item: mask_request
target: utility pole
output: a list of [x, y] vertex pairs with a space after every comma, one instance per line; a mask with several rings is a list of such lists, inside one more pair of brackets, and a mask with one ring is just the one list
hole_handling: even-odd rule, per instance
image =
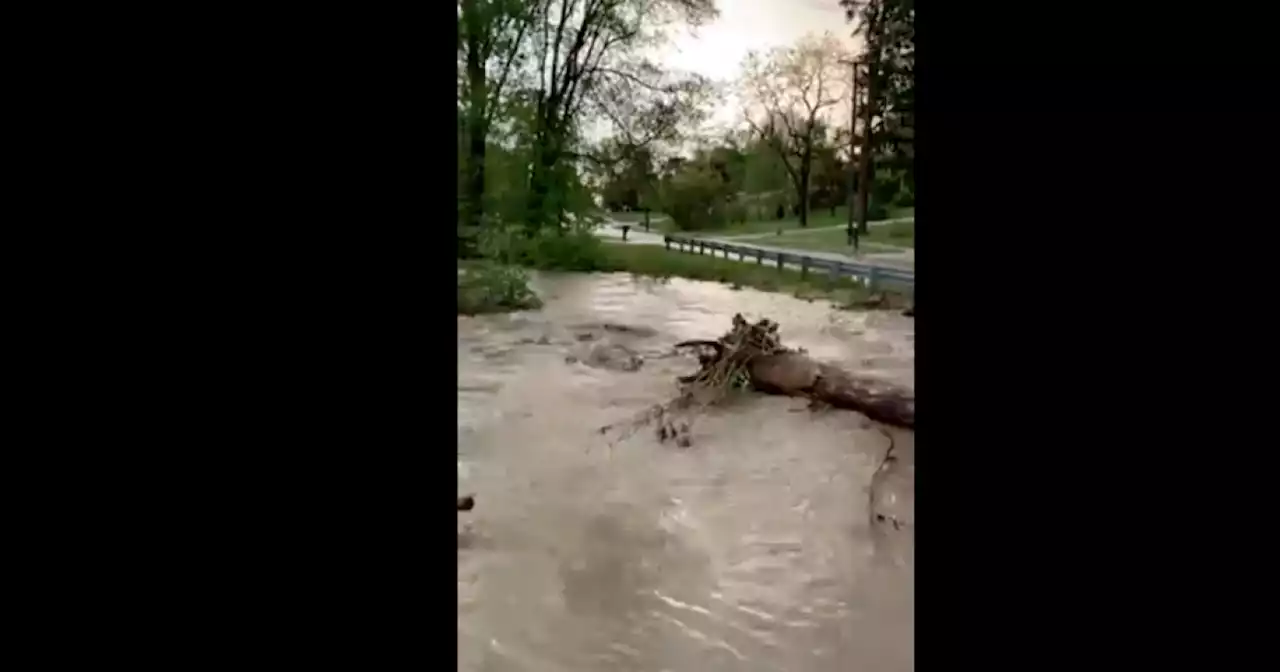
[[884, 20], [882, 8], [871, 21], [868, 32], [868, 46], [866, 60], [866, 103], [863, 107], [864, 131], [862, 152], [860, 157], [858, 193], [859, 217], [858, 228], [861, 233], [867, 233], [867, 215], [872, 167], [872, 140], [873, 136], [872, 121], [876, 96], [876, 77], [880, 60], [879, 53]]
[[852, 76], [850, 130], [850, 152], [848, 164], [847, 198], [848, 204], [847, 237], [856, 255], [859, 248], [859, 232], [855, 225], [855, 202], [854, 181], [855, 167], [854, 160], [856, 155], [857, 137], [856, 133], [857, 121], [857, 105], [859, 89], [858, 67], [861, 61], [855, 60], [846, 60], [842, 63], [850, 65]]
[[867, 232], [867, 218], [869, 202], [869, 190], [871, 177], [872, 131], [872, 118], [874, 95], [874, 78], [868, 67], [867, 80], [867, 101], [863, 108], [864, 133], [861, 153], [859, 157], [859, 170], [857, 196], [858, 209], [858, 231], [863, 233]]

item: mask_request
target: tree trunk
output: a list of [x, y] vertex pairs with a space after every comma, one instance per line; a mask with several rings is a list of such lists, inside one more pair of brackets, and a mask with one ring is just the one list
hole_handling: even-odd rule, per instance
[[857, 411], [876, 421], [903, 428], [914, 429], [914, 392], [910, 390], [882, 380], [854, 375], [832, 365], [815, 361], [800, 353], [791, 352], [757, 357], [751, 363], [749, 371], [753, 387], [766, 393], [808, 397], [838, 408]]
[[470, 9], [467, 13], [466, 50], [466, 68], [469, 90], [469, 95], [466, 126], [468, 145], [466, 185], [465, 223], [473, 228], [481, 226], [483, 219], [485, 183], [485, 168], [487, 135], [486, 112], [487, 91], [486, 70], [481, 54], [483, 39], [481, 21], [474, 2], [468, 2], [464, 9]]
[[526, 217], [526, 225], [531, 236], [542, 229], [547, 219], [548, 201], [551, 180], [550, 165], [546, 158], [548, 152], [546, 148], [547, 139], [540, 137], [535, 140], [534, 154], [528, 199], [528, 211]]
[[528, 204], [527, 224], [530, 236], [554, 221], [559, 226], [558, 218], [561, 207], [562, 194], [557, 193], [557, 181], [556, 168], [559, 157], [559, 144], [552, 130], [543, 130], [536, 138]]
[[859, 218], [858, 226], [859, 232], [864, 234], [868, 232], [867, 224], [870, 188], [874, 173], [873, 156], [873, 136], [872, 123], [878, 92], [879, 69], [881, 58], [883, 18], [881, 9], [871, 23], [867, 38], [868, 67], [866, 88], [867, 98], [863, 107], [864, 123], [863, 145], [860, 160], [858, 192]]
[[800, 169], [800, 187], [799, 191], [800, 203], [799, 224], [801, 228], [807, 228], [809, 211], [809, 190], [811, 179], [812, 150], [807, 146], [802, 157]]

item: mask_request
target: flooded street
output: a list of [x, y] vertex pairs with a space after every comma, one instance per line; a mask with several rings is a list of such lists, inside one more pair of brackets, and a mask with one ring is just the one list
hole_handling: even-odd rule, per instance
[[[686, 671], [757, 670], [892, 672], [913, 670], [914, 437], [911, 432], [883, 429], [853, 411], [809, 411], [806, 400], [754, 394], [697, 416], [690, 426], [691, 447], [659, 442], [652, 430], [642, 429], [624, 440], [598, 431], [675, 397], [677, 376], [698, 368], [693, 357], [672, 352], [674, 342], [719, 336], [729, 329], [733, 314], [777, 320], [784, 344], [848, 369], [914, 386], [914, 323], [896, 314], [843, 312], [788, 296], [678, 279], [666, 283], [617, 274], [538, 276], [533, 284], [547, 305], [537, 312], [458, 318], [458, 493], [475, 493], [475, 509], [458, 515], [458, 665], [460, 670], [603, 670]], [[644, 360], [636, 371], [589, 365], [591, 347], [622, 346]], [[896, 460], [879, 469], [892, 440]]]

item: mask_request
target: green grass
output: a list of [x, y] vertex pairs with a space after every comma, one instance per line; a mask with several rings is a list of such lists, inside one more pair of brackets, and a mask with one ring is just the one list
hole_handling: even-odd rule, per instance
[[888, 207], [889, 219], [914, 218], [914, 206], [908, 206], [904, 207], [898, 206], [893, 206], [889, 208]]
[[881, 226], [869, 227], [869, 234], [865, 239], [870, 242], [902, 247], [914, 247], [914, 219], [905, 221], [897, 221]]
[[[782, 248], [843, 254], [852, 254], [852, 248], [847, 241], [847, 233], [843, 230], [828, 230], [824, 231], [801, 231], [785, 233], [781, 236], [750, 240], [745, 242], [754, 242]], [[889, 252], [899, 251], [905, 248], [870, 242], [864, 236], [860, 241], [860, 251], [864, 253]]]
[[[847, 233], [842, 229], [828, 229], [815, 231], [795, 230], [785, 232], [780, 236], [775, 236], [743, 242], [756, 242], [773, 246], [816, 251], [850, 254], [852, 249], [848, 242]], [[890, 252], [904, 248], [914, 248], [914, 221], [906, 221], [870, 227], [868, 235], [862, 236], [859, 241], [862, 251], [870, 252], [881, 251]]]
[[[821, 272], [812, 272], [804, 278], [798, 270], [780, 269], [769, 263], [763, 265], [669, 250], [658, 246], [616, 244], [605, 244], [602, 270], [606, 270], [660, 278], [678, 277], [724, 283], [736, 287], [750, 287], [766, 291], [791, 293], [798, 298], [830, 300], [840, 306], [850, 307], [869, 298], [871, 293], [864, 287], [846, 278], [833, 279]], [[890, 293], [891, 306], [907, 305], [908, 297]]]
[[[788, 217], [781, 220], [771, 219], [748, 221], [744, 223], [733, 223], [723, 228], [711, 230], [685, 232], [698, 234], [728, 236], [747, 234], [775, 232], [780, 229], [785, 231], [800, 229], [798, 217]], [[827, 208], [811, 211], [809, 215], [808, 228], [840, 226], [847, 225], [848, 207], [842, 206], [835, 209], [834, 214]], [[914, 207], [900, 208], [889, 208], [889, 219], [897, 219], [914, 217]], [[678, 232], [672, 220], [653, 222], [654, 228], [666, 233]]]
[[[606, 215], [612, 219], [619, 222], [637, 224], [642, 224], [644, 220], [644, 212], [611, 212]], [[655, 227], [659, 227], [659, 222], [667, 218], [667, 215], [657, 212], [650, 212], [650, 218], [651, 224]]]

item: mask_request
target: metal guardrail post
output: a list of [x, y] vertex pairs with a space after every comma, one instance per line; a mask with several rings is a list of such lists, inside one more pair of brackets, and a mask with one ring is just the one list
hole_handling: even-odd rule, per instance
[[740, 262], [745, 263], [748, 256], [754, 256], [757, 264], [762, 266], [766, 257], [773, 257], [780, 272], [790, 261], [800, 265], [801, 278], [807, 278], [810, 267], [827, 269], [832, 279], [848, 276], [866, 283], [868, 287], [873, 288], [886, 282], [914, 287], [914, 275], [912, 271], [895, 268], [880, 267], [856, 262], [847, 262], [813, 257], [803, 254], [793, 254], [722, 242], [683, 238], [664, 235], [664, 246], [670, 251], [672, 242], [680, 252], [707, 254], [708, 249], [713, 258], [716, 249], [723, 250], [725, 260], [730, 260], [732, 251], [738, 253]]

